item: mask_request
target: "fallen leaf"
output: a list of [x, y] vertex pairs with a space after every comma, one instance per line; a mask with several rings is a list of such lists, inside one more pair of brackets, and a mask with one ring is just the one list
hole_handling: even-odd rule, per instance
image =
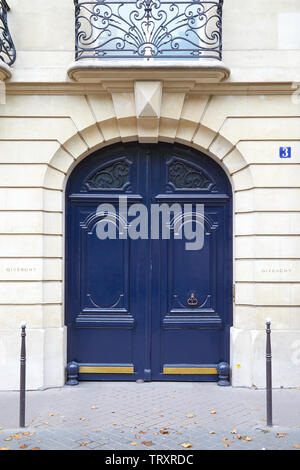
[[196, 416], [193, 414], [187, 414], [186, 417], [189, 418], [193, 418]]
[[252, 438], [251, 438], [247, 436], [237, 435], [237, 439], [245, 441], [245, 442], [252, 441]]
[[210, 414], [215, 415], [216, 414], [216, 410], [212, 410], [210, 413]]
[[6, 451], [11, 450], [7, 447], [2, 447], [1, 449], [0, 447], [0, 451]]
[[50, 423], [48, 422], [44, 422], [45, 425], [48, 425]]
[[146, 432], [142, 430], [138, 432], [140, 433], [138, 434], [146, 434]]
[[229, 444], [225, 444], [225, 447], [228, 448], [229, 446]]
[[132, 442], [131, 444], [132, 446], [136, 446], [139, 445], [135, 442]]
[[80, 447], [84, 447], [88, 445], [88, 442], [84, 442], [80, 444]]
[[29, 432], [25, 432], [24, 434], [23, 432], [23, 436], [29, 436], [31, 434]]
[[33, 448], [29, 450], [38, 451], [41, 449], [37, 447]]
[[144, 441], [143, 440], [142, 445], [148, 446], [152, 446], [153, 444], [153, 442], [151, 441]]
[[210, 431], [209, 434], [213, 435], [214, 433], [215, 435], [215, 431]]
[[235, 429], [231, 431], [231, 434], [237, 434], [237, 430]]
[[293, 447], [297, 449], [300, 449], [300, 444], [294, 444]]
[[86, 418], [80, 418], [80, 421], [86, 421], [88, 419]]
[[22, 435], [18, 434], [15, 434], [10, 437], [20, 440], [18, 439], [22, 439]]
[[190, 443], [183, 443], [180, 445], [184, 448], [191, 448], [192, 446], [192, 444]]
[[263, 418], [262, 421], [265, 422], [268, 420], [265, 418]]
[[0, 425], [0, 430], [2, 430], [3, 429]]
[[226, 438], [223, 438], [222, 442], [230, 444], [231, 443], [233, 443], [233, 440], [230, 440]]
[[94, 410], [100, 408], [97, 406], [93, 406], [90, 408]]
[[24, 444], [20, 446], [20, 449], [25, 449], [28, 447], [26, 446], [28, 445]]
[[152, 433], [156, 436], [158, 435], [158, 432], [156, 432]]
[[277, 433], [276, 436], [278, 438], [286, 437], [288, 434], [286, 433]]
[[160, 434], [164, 435], [168, 435], [169, 433], [169, 431], [164, 427], [160, 430]]
[[3, 439], [6, 441], [12, 441], [12, 438], [5, 438], [7, 439]]
[[52, 413], [48, 415], [51, 417], [53, 417], [55, 415]]

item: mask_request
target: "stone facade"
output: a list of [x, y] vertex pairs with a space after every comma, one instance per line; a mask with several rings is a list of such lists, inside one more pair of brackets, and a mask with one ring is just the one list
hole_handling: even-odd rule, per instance
[[[64, 189], [69, 175], [76, 164], [95, 150], [117, 142], [178, 142], [203, 151], [223, 167], [231, 181], [234, 193], [234, 279], [235, 287], [234, 320], [231, 332], [231, 361], [233, 386], [263, 387], [265, 383], [265, 319], [271, 318], [273, 331], [274, 387], [300, 387], [300, 102], [298, 90], [300, 82], [299, 0], [253, 0], [249, 2], [224, 0], [223, 61], [231, 76], [218, 83], [189, 69], [175, 77], [171, 65], [166, 69], [155, 68], [153, 75], [138, 68], [130, 75], [125, 67], [122, 72], [103, 73], [87, 63], [80, 75], [72, 77], [74, 69], [74, 6], [71, 0], [32, 1], [10, 0], [9, 26], [17, 49], [17, 59], [6, 82], [6, 103], [0, 106], [0, 390], [17, 390], [21, 323], [26, 321], [28, 329], [28, 389], [62, 386], [65, 382], [67, 332], [64, 323]], [[279, 147], [291, 147], [292, 159], [279, 159]]]

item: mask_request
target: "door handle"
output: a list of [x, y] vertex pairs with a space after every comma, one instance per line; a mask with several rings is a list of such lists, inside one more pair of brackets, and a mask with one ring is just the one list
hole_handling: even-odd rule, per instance
[[189, 306], [194, 306], [194, 307], [198, 305], [198, 299], [196, 298], [194, 293], [192, 293], [190, 298], [189, 298], [187, 302]]

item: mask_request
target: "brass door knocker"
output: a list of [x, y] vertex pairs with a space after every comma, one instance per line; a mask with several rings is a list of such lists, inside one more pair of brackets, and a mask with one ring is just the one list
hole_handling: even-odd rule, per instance
[[198, 305], [198, 299], [196, 298], [194, 293], [192, 293], [190, 298], [189, 298], [187, 302], [189, 306], [193, 306], [194, 307]]

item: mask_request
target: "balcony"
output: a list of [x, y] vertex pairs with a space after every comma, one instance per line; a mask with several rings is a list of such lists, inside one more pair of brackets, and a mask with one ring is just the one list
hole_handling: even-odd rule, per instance
[[15, 62], [16, 58], [16, 51], [8, 26], [7, 18], [7, 14], [10, 9], [6, 1], [7, 0], [0, 0], [0, 80], [5, 80], [11, 76], [10, 66]]
[[75, 62], [69, 69], [69, 77], [81, 81], [95, 81], [109, 78], [117, 68], [119, 78], [134, 72], [140, 78], [159, 78], [164, 79], [167, 75], [176, 79], [186, 78], [209, 82], [216, 82], [228, 77], [229, 72], [222, 62], [222, 18], [223, 0], [213, 1], [191, 0], [172, 1], [168, 0], [100, 0], [91, 2], [74, 0], [75, 8]]

